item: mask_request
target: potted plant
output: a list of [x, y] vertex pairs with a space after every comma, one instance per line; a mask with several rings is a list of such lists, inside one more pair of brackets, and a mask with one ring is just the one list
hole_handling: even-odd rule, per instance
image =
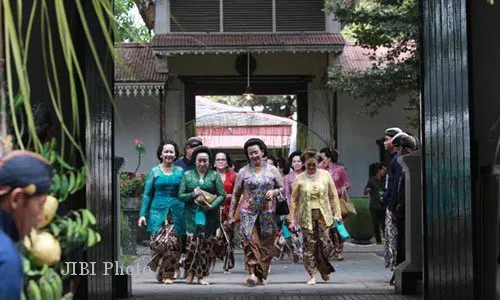
[[346, 225], [349, 232], [352, 238], [352, 242], [358, 244], [369, 244], [371, 239], [373, 236], [373, 227], [369, 207], [369, 199], [360, 197], [361, 198], [354, 198], [354, 197], [349, 200], [354, 204], [357, 212], [355, 216], [348, 217], [346, 220]]
[[142, 195], [144, 188], [145, 179], [146, 177], [144, 173], [136, 173], [134, 174], [126, 172], [122, 172], [120, 175], [120, 188], [121, 204], [122, 208], [129, 209], [138, 209], [140, 206], [140, 198]]
[[120, 188], [121, 204], [122, 208], [127, 209], [138, 209], [140, 206], [140, 199], [143, 193], [146, 176], [144, 173], [138, 172], [140, 166], [142, 153], [143, 155], [146, 150], [143, 144], [138, 138], [134, 140], [135, 145], [134, 147], [138, 156], [138, 163], [134, 172], [133, 173], [127, 172], [122, 172], [120, 175]]

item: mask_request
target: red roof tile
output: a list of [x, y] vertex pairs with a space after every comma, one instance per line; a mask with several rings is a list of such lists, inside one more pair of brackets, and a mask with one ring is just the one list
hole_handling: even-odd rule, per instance
[[214, 52], [228, 50], [233, 50], [237, 51], [242, 49], [255, 47], [264, 50], [268, 48], [289, 51], [301, 50], [306, 51], [324, 51], [337, 49], [343, 47], [345, 41], [342, 35], [333, 33], [201, 33], [181, 34], [171, 33], [169, 34], [159, 34], [154, 37], [152, 43], [153, 48], [160, 50], [174, 50], [186, 52], [200, 50], [210, 50]]
[[[358, 46], [347, 42], [342, 52], [338, 57], [338, 62], [344, 69], [353, 70], [363, 70], [371, 68], [373, 66], [373, 62], [370, 58], [371, 55], [379, 59], [384, 57], [388, 53], [389, 48], [385, 47], [379, 47], [375, 51]], [[402, 62], [413, 54], [409, 51], [401, 54], [399, 58]]]
[[155, 70], [155, 58], [153, 50], [150, 43], [116, 43], [115, 47], [117, 58], [115, 64], [115, 82], [119, 83], [128, 82], [165, 82], [169, 75], [165, 73], [157, 73]]
[[372, 62], [369, 57], [370, 51], [362, 47], [347, 43], [344, 48], [342, 52], [338, 57], [338, 62], [344, 69], [353, 70], [364, 70], [369, 68], [372, 66]]

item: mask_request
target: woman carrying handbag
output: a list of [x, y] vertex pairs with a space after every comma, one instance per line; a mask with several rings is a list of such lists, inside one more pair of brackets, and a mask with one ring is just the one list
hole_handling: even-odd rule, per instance
[[249, 164], [240, 169], [237, 176], [232, 198], [229, 215], [229, 224], [234, 224], [236, 211], [241, 198], [241, 205], [239, 209], [241, 218], [241, 230], [243, 234], [243, 242], [245, 257], [245, 262], [249, 275], [246, 281], [247, 285], [254, 286], [257, 284], [265, 285], [269, 272], [270, 265], [275, 253], [274, 240], [276, 232], [276, 217], [275, 213], [276, 205], [276, 200], [274, 197], [283, 190], [283, 184], [281, 176], [277, 168], [263, 161], [263, 156], [267, 155], [267, 147], [263, 141], [256, 138], [252, 138], [247, 141], [244, 146], [244, 151], [249, 162]]
[[[341, 202], [348, 203], [347, 199], [348, 197], [347, 191], [350, 187], [350, 183], [349, 178], [345, 169], [342, 165], [338, 163], [339, 156], [337, 150], [330, 148], [324, 148], [320, 150], [320, 168], [328, 171], [331, 175], [336, 187], [338, 194], [338, 196]], [[343, 252], [344, 244], [337, 231], [332, 229], [332, 239], [334, 244], [333, 259], [341, 261], [344, 260]], [[348, 215], [348, 214], [342, 216], [344, 222]]]
[[186, 171], [183, 176], [179, 189], [179, 199], [185, 203], [184, 214], [187, 239], [186, 244], [186, 258], [184, 263], [186, 283], [191, 284], [196, 276], [199, 284], [204, 285], [210, 284], [205, 278], [209, 275], [209, 271], [213, 257], [212, 251], [213, 249], [212, 238], [220, 224], [218, 214], [218, 207], [225, 199], [226, 195], [221, 177], [213, 170], [209, 167], [213, 164], [213, 159], [211, 151], [207, 147], [201, 146], [194, 150], [192, 157], [196, 168]]
[[341, 214], [338, 194], [333, 181], [329, 173], [324, 170], [318, 169], [318, 160], [317, 151], [309, 150], [303, 154], [302, 159], [306, 167], [306, 171], [298, 175], [295, 180], [292, 191], [290, 213], [286, 219], [291, 231], [296, 233], [300, 226], [303, 237], [303, 255], [304, 265], [310, 277], [307, 285], [312, 285], [316, 284], [316, 274], [318, 271], [325, 282], [330, 279], [329, 275], [335, 270], [328, 260], [329, 256], [333, 249], [329, 233], [329, 229], [334, 225], [334, 221], [341, 221]]

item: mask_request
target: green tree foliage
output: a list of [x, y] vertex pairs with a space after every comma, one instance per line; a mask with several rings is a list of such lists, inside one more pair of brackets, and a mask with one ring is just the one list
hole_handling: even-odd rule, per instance
[[278, 116], [285, 117], [290, 117], [296, 110], [295, 100], [295, 96], [283, 96], [258, 96], [248, 103], [253, 109], [258, 106], [263, 107], [262, 112]]
[[[368, 50], [371, 54], [372, 67], [364, 70], [348, 70], [338, 66], [334, 67], [329, 76], [328, 84], [331, 88], [345, 92], [356, 99], [364, 99], [363, 112], [371, 116], [379, 113], [381, 108], [392, 105], [398, 97], [406, 97], [408, 109], [415, 111], [414, 118], [410, 119], [408, 125], [415, 127], [418, 123], [419, 99], [418, 83], [419, 65], [418, 43], [419, 31], [419, 12], [417, 0], [364, 0], [360, 1], [340, 0], [326, 0], [325, 10], [334, 14], [340, 23], [347, 27], [349, 34], [356, 40], [356, 44]], [[385, 55], [380, 56], [380, 49], [386, 50]], [[379, 55], [375, 55], [377, 50]]]
[[133, 0], [115, 0], [115, 15], [117, 23], [117, 29], [115, 34], [115, 38], [117, 42], [146, 42], [151, 40], [152, 36], [151, 32], [144, 24], [138, 25], [134, 22], [134, 18], [132, 14], [132, 9], [134, 8], [135, 4]]

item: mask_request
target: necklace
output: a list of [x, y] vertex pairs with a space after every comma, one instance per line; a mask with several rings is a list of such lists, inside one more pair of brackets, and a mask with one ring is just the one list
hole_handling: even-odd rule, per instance
[[199, 180], [199, 184], [202, 185], [204, 184], [204, 178], [206, 174], [206, 173], [202, 174], [199, 174], [200, 178]]

